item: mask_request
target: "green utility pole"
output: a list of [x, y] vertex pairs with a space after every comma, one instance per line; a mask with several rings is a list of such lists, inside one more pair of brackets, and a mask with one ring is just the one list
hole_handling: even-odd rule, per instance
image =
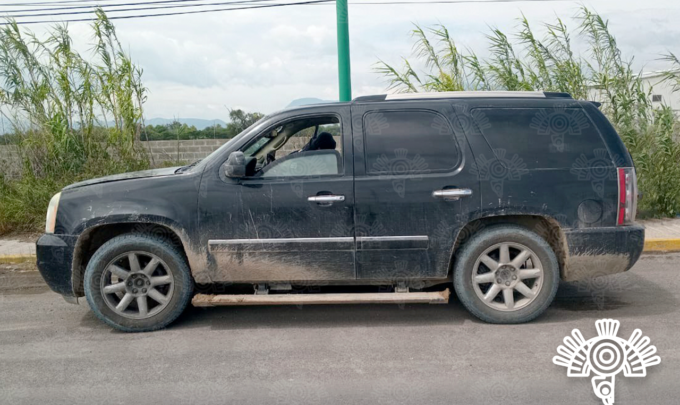
[[338, 60], [339, 88], [339, 101], [351, 101], [352, 97], [351, 92], [351, 78], [350, 55], [349, 35], [348, 12], [348, 0], [336, 0], [337, 26]]

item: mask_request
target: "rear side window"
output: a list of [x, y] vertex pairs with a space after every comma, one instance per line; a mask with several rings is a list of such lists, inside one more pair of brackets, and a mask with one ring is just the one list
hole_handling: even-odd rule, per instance
[[364, 144], [367, 173], [374, 175], [404, 175], [409, 174], [450, 171], [458, 166], [459, 154], [454, 135], [448, 120], [436, 112], [420, 110], [404, 111], [376, 111], [365, 114], [363, 119], [364, 135]]
[[557, 168], [571, 168], [585, 159], [589, 161], [600, 160], [604, 157], [611, 161], [603, 140], [592, 122], [581, 108], [570, 108], [558, 107], [554, 108], [475, 108], [476, 116], [485, 118], [485, 125], [479, 129], [499, 159], [522, 159], [528, 169]]

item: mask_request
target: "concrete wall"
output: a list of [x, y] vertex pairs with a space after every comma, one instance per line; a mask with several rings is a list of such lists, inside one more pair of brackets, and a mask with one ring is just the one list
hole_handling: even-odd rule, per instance
[[224, 139], [206, 139], [204, 140], [163, 141], [141, 142], [143, 148], [151, 154], [152, 160], [157, 166], [161, 165], [165, 162], [192, 162], [196, 160], [204, 158], [217, 149], [228, 140]]
[[[228, 140], [208, 140], [164, 141], [159, 141], [141, 142], [144, 148], [150, 148], [150, 153], [153, 157], [153, 160], [157, 166], [167, 162], [192, 162], [196, 160], [204, 158], [217, 149]], [[281, 157], [286, 155], [293, 151], [301, 149], [307, 142], [308, 138], [297, 137], [289, 140], [284, 147], [277, 152], [277, 157]], [[340, 137], [335, 137], [337, 150], [341, 152], [341, 141]]]
[[[186, 164], [204, 158], [217, 149], [228, 140], [226, 139], [205, 139], [201, 140], [163, 141], [157, 141], [141, 142], [142, 146], [150, 155], [150, 160], [157, 166], [166, 166], [178, 162], [178, 164]], [[20, 165], [16, 158], [15, 148], [11, 146], [0, 145], [0, 168], [7, 177], [12, 177], [19, 174]], [[299, 150], [308, 140], [307, 138], [292, 138], [282, 149], [277, 152], [277, 157], [284, 156], [295, 150]], [[341, 140], [336, 136], [337, 150], [341, 151]]]

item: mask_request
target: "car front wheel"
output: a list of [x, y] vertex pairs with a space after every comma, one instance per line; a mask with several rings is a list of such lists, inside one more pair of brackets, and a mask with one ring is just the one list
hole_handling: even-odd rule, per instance
[[549, 244], [535, 233], [523, 227], [512, 225], [495, 225], [484, 230], [473, 236], [462, 248], [457, 256], [454, 267], [454, 287], [458, 297], [465, 307], [473, 314], [484, 321], [492, 323], [520, 323], [527, 322], [537, 317], [545, 311], [555, 297], [559, 283], [559, 268], [555, 254]]
[[139, 234], [131, 234], [116, 237], [108, 241], [97, 250], [88, 264], [85, 275], [85, 292], [89, 305], [98, 318], [117, 329], [128, 332], [137, 332], [150, 331], [162, 328], [174, 321], [185, 309], [193, 293], [193, 283], [187, 263], [176, 247], [167, 240]]

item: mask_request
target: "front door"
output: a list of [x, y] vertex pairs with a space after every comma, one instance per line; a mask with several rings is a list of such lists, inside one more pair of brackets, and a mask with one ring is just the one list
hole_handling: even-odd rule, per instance
[[447, 276], [455, 238], [480, 207], [479, 181], [470, 168], [473, 158], [464, 134], [457, 129], [454, 111], [449, 102], [421, 102], [416, 109], [412, 103], [387, 102], [359, 104], [352, 107], [355, 143], [355, 186], [357, 258], [357, 278], [389, 281], [398, 284], [414, 279], [442, 279]]
[[313, 281], [355, 280], [355, 256], [353, 222], [354, 199], [349, 106], [319, 108], [302, 116], [287, 113], [251, 139], [239, 149], [246, 155], [247, 169], [246, 177], [239, 179], [227, 178], [205, 179], [210, 183], [203, 188], [201, 216], [202, 239], [207, 242], [208, 253], [214, 267], [213, 281], [246, 282], [272, 282], [291, 283]]

